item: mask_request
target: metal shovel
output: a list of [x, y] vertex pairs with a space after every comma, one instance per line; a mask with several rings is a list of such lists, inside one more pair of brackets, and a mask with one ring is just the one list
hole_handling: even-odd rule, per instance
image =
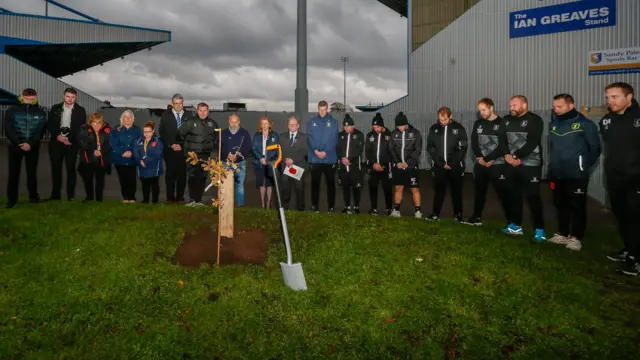
[[300, 290], [307, 290], [307, 287], [301, 263], [292, 263], [292, 255], [289, 237], [284, 209], [282, 205], [279, 185], [278, 182], [278, 172], [277, 168], [282, 159], [282, 151], [279, 144], [275, 144], [267, 147], [266, 150], [278, 150], [278, 158], [275, 162], [271, 163], [273, 169], [274, 183], [276, 190], [276, 195], [278, 202], [279, 212], [287, 255], [287, 263], [280, 263], [285, 284], [295, 291]]

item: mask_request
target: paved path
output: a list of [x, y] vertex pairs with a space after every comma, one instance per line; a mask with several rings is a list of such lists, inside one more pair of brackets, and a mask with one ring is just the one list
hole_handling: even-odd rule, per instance
[[[46, 199], [50, 194], [51, 188], [50, 165], [47, 145], [43, 144], [40, 150], [40, 158], [38, 170], [38, 185], [41, 198]], [[430, 213], [433, 196], [432, 177], [428, 171], [421, 171], [420, 182], [422, 195], [422, 211], [425, 216]], [[588, 206], [588, 219], [590, 224], [596, 224], [610, 225], [614, 224], [612, 217], [597, 201], [590, 200]], [[248, 165], [245, 189], [246, 205], [250, 207], [260, 207], [259, 191], [255, 186], [255, 176], [253, 168]], [[555, 221], [556, 212], [551, 200], [551, 193], [546, 183], [542, 185], [542, 194], [547, 231], [551, 232], [555, 230], [556, 219]], [[484, 219], [504, 220], [503, 214], [494, 191], [490, 188], [484, 215]], [[0, 196], [4, 197], [6, 193], [8, 166], [6, 145], [2, 144], [0, 148]], [[114, 169], [111, 175], [106, 177], [105, 200], [121, 200], [117, 174]], [[463, 192], [465, 219], [471, 214], [473, 203], [473, 179], [469, 173], [465, 179]], [[405, 200], [401, 209], [403, 214], [408, 216], [413, 214], [413, 208], [408, 190], [405, 194]], [[369, 212], [370, 206], [368, 190], [365, 186], [363, 193], [361, 207], [363, 213]], [[450, 196], [447, 196], [442, 214], [444, 218], [451, 217], [452, 212]], [[23, 165], [20, 184], [21, 195], [27, 195], [26, 182], [26, 173]], [[321, 211], [327, 209], [325, 187], [323, 178], [320, 198], [321, 204]], [[336, 202], [336, 211], [341, 211], [343, 207], [341, 188], [337, 187]], [[78, 175], [77, 199], [81, 199], [85, 196], [81, 179]], [[310, 179], [307, 179], [306, 204], [310, 208]], [[164, 178], [160, 180], [161, 188], [160, 201], [165, 201]], [[379, 210], [384, 208], [383, 192], [379, 190]], [[531, 222], [527, 206], [525, 201], [525, 224]], [[138, 184], [139, 190], [137, 194], [139, 200], [141, 199], [140, 184]], [[64, 194], [64, 175], [63, 177], [63, 198]], [[275, 191], [273, 195], [275, 203]]]

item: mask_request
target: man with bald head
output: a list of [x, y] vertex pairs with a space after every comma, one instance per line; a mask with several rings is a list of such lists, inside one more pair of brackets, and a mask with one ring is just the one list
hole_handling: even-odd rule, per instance
[[522, 95], [516, 95], [510, 99], [510, 116], [505, 117], [505, 131], [508, 144], [508, 151], [504, 158], [507, 164], [505, 171], [505, 176], [508, 182], [511, 205], [511, 212], [508, 217], [512, 223], [507, 225], [503, 232], [510, 235], [522, 235], [523, 201], [522, 196], [526, 196], [532, 217], [535, 231], [534, 236], [535, 241], [542, 242], [546, 240], [544, 228], [543, 211], [540, 193], [540, 184], [542, 164], [542, 149], [541, 142], [544, 125], [542, 118], [534, 113], [529, 112], [527, 98]]
[[234, 182], [235, 204], [238, 206], [244, 206], [244, 183], [246, 176], [246, 161], [251, 150], [252, 138], [249, 132], [240, 126], [240, 116], [236, 113], [229, 115], [229, 128], [222, 130], [222, 146], [221, 157], [222, 161], [227, 160], [236, 164], [238, 168], [238, 172], [234, 172]]

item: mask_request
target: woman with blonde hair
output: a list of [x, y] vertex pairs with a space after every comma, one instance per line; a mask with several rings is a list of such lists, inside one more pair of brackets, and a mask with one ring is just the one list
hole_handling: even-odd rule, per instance
[[137, 184], [136, 173], [137, 163], [133, 156], [133, 151], [134, 145], [142, 136], [142, 130], [134, 124], [135, 116], [131, 110], [126, 110], [121, 114], [120, 121], [120, 125], [115, 128], [111, 135], [112, 159], [118, 174], [122, 197], [124, 203], [134, 203], [136, 200], [135, 196]]
[[110, 142], [111, 127], [105, 122], [102, 114], [98, 113], [94, 113], [89, 116], [88, 123], [83, 125], [78, 134], [78, 144], [80, 151], [80, 160], [78, 169], [84, 183], [86, 195], [84, 202], [96, 200], [103, 201], [103, 194], [105, 183], [105, 174], [111, 174], [111, 164], [112, 150]]
[[151, 201], [157, 204], [159, 196], [159, 178], [163, 173], [163, 165], [164, 145], [160, 138], [155, 135], [155, 121], [148, 121], [143, 128], [143, 137], [137, 140], [134, 146], [134, 158], [137, 164], [138, 170], [138, 175], [142, 183], [143, 203], [149, 203], [151, 192]]
[[[270, 208], [273, 186], [273, 169], [270, 163], [276, 161], [279, 153], [274, 150], [265, 150], [268, 146], [279, 143], [279, 134], [272, 129], [273, 122], [265, 116], [261, 116], [258, 122], [258, 130], [254, 136], [252, 143], [252, 150], [254, 159], [253, 163], [256, 173], [256, 187], [260, 189], [261, 204], [261, 208]], [[265, 200], [266, 193], [266, 202]]]

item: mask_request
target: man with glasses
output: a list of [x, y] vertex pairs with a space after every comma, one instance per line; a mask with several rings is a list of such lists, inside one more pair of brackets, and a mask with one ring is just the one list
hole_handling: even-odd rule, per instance
[[305, 211], [305, 199], [304, 182], [307, 176], [306, 173], [307, 167], [305, 157], [307, 154], [307, 139], [306, 134], [299, 132], [300, 125], [298, 119], [293, 115], [288, 118], [288, 132], [285, 132], [280, 135], [280, 144], [282, 149], [284, 161], [281, 165], [281, 171], [285, 171], [288, 167], [292, 170], [294, 165], [304, 170], [302, 177], [298, 180], [285, 174], [281, 176], [282, 180], [282, 199], [284, 208], [288, 209], [291, 196], [291, 189], [294, 189], [296, 200], [296, 209], [299, 211]]
[[166, 166], [166, 173], [165, 177], [166, 181], [167, 203], [170, 204], [175, 203], [184, 204], [184, 196], [186, 185], [187, 167], [184, 150], [177, 141], [178, 129], [182, 123], [194, 117], [192, 114], [185, 112], [183, 108], [184, 104], [183, 96], [179, 94], [175, 94], [172, 98], [172, 108], [165, 111], [160, 120], [159, 130], [159, 134], [165, 146], [164, 155]]

